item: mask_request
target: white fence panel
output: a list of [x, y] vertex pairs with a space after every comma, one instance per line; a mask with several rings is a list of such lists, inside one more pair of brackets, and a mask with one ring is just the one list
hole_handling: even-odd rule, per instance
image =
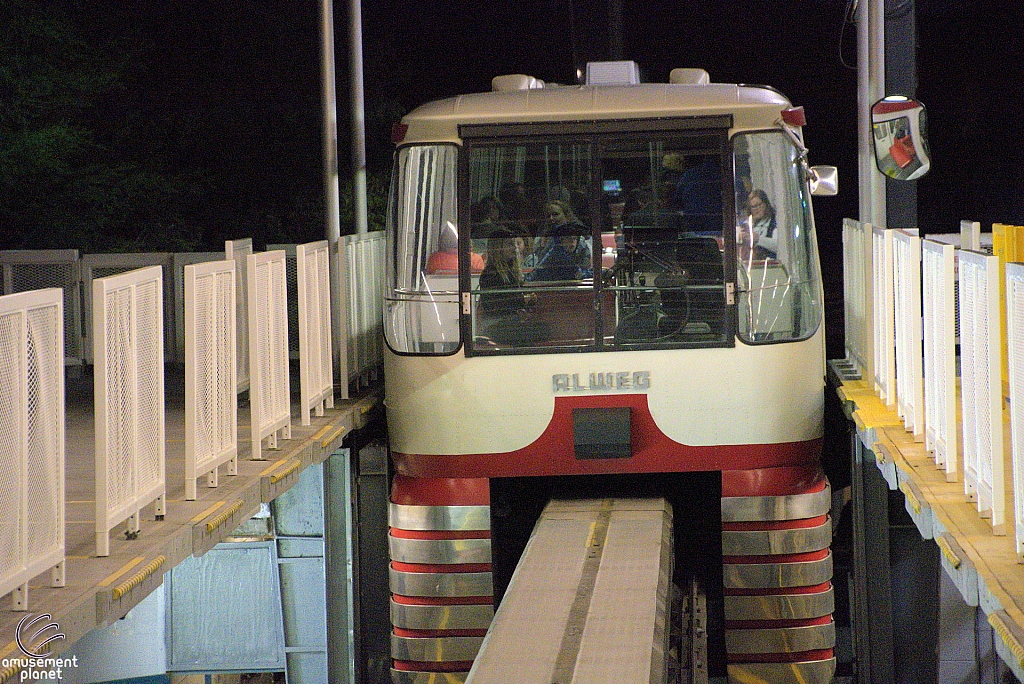
[[898, 413], [903, 416], [905, 428], [914, 434], [915, 439], [922, 440], [924, 435], [924, 400], [922, 342], [921, 242], [918, 236], [909, 231], [897, 230], [893, 232], [895, 321], [896, 339], [896, 377]]
[[187, 265], [224, 260], [224, 252], [181, 252], [172, 254], [173, 290], [174, 330], [175, 342], [174, 358], [183, 364], [185, 357], [185, 318], [184, 269]]
[[1005, 533], [1005, 506], [1000, 341], [998, 258], [975, 252], [961, 250], [959, 257], [961, 344], [961, 367], [965, 492], [976, 497], [978, 512], [984, 517], [991, 517], [994, 533]]
[[[173, 263], [172, 253], [155, 252], [153, 253], [133, 253], [87, 254], [81, 258], [81, 274], [84, 297], [84, 310], [85, 320], [91, 320], [93, 315], [93, 283], [95, 279], [106, 277], [150, 266], [160, 266], [163, 270], [163, 284], [164, 320], [166, 327], [164, 334], [165, 361], [172, 363], [179, 360], [175, 356], [174, 332]], [[84, 343], [86, 363], [94, 363], [93, 342], [90, 336], [91, 332], [87, 328]]]
[[63, 292], [64, 330], [64, 355], [66, 365], [81, 365], [85, 359], [83, 322], [81, 288], [81, 265], [78, 250], [0, 250], [0, 269], [2, 273], [2, 289], [0, 293], [5, 295], [54, 287], [60, 288]]
[[383, 363], [383, 286], [385, 241], [383, 232], [374, 232], [363, 235], [351, 235], [343, 238], [344, 250], [342, 262], [344, 269], [343, 281], [346, 285], [348, 318], [348, 380], [357, 384], [363, 384], [373, 378]]
[[286, 271], [288, 306], [289, 343], [289, 356], [291, 360], [298, 360], [300, 357], [298, 323], [299, 316], [298, 311], [298, 280], [296, 260], [297, 260], [297, 244], [285, 244], [267, 244], [267, 251], [282, 250], [286, 252]]
[[228, 475], [237, 475], [237, 419], [235, 266], [233, 261], [226, 260], [184, 266], [185, 372], [185, 500], [196, 500], [196, 479], [206, 473], [208, 487], [218, 487], [219, 466], [228, 462]]
[[278, 250], [248, 256], [248, 304], [251, 430], [252, 434], [252, 459], [262, 459], [262, 439], [269, 437], [269, 448], [277, 448], [278, 432], [285, 439], [290, 439], [291, 432], [286, 270], [285, 251]]
[[869, 225], [850, 219], [844, 219], [843, 233], [845, 338], [847, 359], [856, 363], [863, 378], [873, 378], [873, 360], [872, 277], [872, 232]]
[[236, 269], [236, 326], [237, 338], [236, 353], [237, 362], [236, 373], [238, 394], [250, 388], [248, 303], [248, 289], [249, 285], [248, 268], [248, 256], [254, 254], [251, 237], [237, 240], [230, 240], [225, 242], [225, 260], [234, 260]]
[[0, 464], [0, 596], [11, 593], [14, 610], [28, 610], [29, 581], [44, 571], [52, 568], [51, 584], [64, 587], [65, 529], [64, 468], [65, 464], [64, 369], [64, 317], [62, 288], [50, 289], [0, 296]]
[[1019, 563], [1024, 561], [1024, 264], [1009, 262], [1006, 266], [1007, 289], [1008, 345], [1012, 461], [1012, 485], [1014, 508], [1015, 544]]
[[895, 348], [892, 237], [892, 232], [875, 226], [872, 230], [872, 278], [874, 373], [874, 384], [876, 393], [880, 396], [886, 405], [893, 405], [896, 400], [895, 373]]
[[925, 405], [925, 448], [933, 452], [937, 467], [944, 469], [947, 481], [956, 481], [958, 466], [958, 449], [956, 413], [956, 319], [954, 246], [925, 239], [922, 244], [924, 341]]
[[296, 255], [300, 378], [300, 408], [302, 425], [310, 425], [310, 410], [322, 417], [325, 408], [333, 408], [334, 402], [333, 379], [333, 368], [329, 260], [329, 246], [326, 240], [296, 246]]
[[96, 540], [98, 556], [109, 556], [109, 531], [127, 518], [129, 535], [139, 532], [141, 508], [155, 501], [157, 517], [165, 514], [165, 434], [163, 344], [163, 268], [155, 266], [93, 280], [93, 337], [96, 437]]

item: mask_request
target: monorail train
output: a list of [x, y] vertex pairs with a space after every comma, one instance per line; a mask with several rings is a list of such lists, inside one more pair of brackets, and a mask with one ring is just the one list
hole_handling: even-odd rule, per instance
[[[827, 682], [835, 671], [829, 486], [821, 469], [825, 364], [821, 281], [810, 195], [835, 193], [834, 167], [809, 167], [802, 136], [803, 112], [771, 87], [711, 83], [703, 69], [675, 69], [668, 83], [641, 83], [635, 62], [590, 63], [585, 85], [552, 85], [522, 74], [496, 77], [491, 90], [425, 104], [406, 115], [394, 129], [396, 152], [387, 222], [385, 305], [387, 422], [395, 473], [389, 515], [393, 682], [462, 682], [546, 496], [655, 495], [668, 497], [676, 512], [677, 573], [690, 572], [707, 586], [713, 668], [734, 682]], [[697, 554], [710, 559], [703, 570], [690, 567]]]

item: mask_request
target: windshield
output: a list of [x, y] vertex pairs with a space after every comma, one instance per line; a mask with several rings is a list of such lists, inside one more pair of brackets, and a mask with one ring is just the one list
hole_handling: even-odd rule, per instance
[[804, 162], [797, 149], [781, 130], [735, 135], [733, 142], [737, 221], [736, 235], [738, 336], [746, 343], [759, 343], [808, 338], [817, 328], [821, 319], [818, 265], [810, 209], [804, 176]]
[[471, 353], [499, 353], [515, 351], [602, 350], [666, 347], [728, 346], [733, 338], [725, 298], [723, 186], [724, 131], [684, 131], [640, 133], [605, 133], [538, 140], [518, 137], [470, 140], [466, 146], [469, 226], [466, 258], [485, 257], [486, 266], [471, 291], [467, 336]]
[[388, 219], [388, 251], [385, 335], [390, 348], [398, 353], [452, 354], [464, 344], [467, 355], [733, 346], [737, 337], [747, 345], [798, 340], [812, 335], [821, 322], [820, 283], [803, 157], [787, 136], [779, 129], [735, 135], [729, 150], [728, 125], [713, 119], [646, 122], [647, 131], [636, 131], [639, 122], [582, 123], [548, 124], [538, 133], [528, 125], [488, 126], [486, 131], [462, 130], [464, 145], [410, 145], [397, 151]]

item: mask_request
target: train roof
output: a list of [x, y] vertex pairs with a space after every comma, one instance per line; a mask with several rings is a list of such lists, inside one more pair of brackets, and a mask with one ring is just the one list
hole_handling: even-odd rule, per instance
[[424, 104], [403, 117], [402, 123], [408, 126], [404, 142], [459, 142], [458, 126], [462, 124], [484, 124], [684, 117], [733, 114], [733, 130], [774, 127], [780, 118], [781, 111], [791, 106], [789, 100], [775, 90], [764, 86], [708, 83], [704, 84], [647, 83], [624, 85], [555, 85], [533, 84], [525, 88], [462, 95]]

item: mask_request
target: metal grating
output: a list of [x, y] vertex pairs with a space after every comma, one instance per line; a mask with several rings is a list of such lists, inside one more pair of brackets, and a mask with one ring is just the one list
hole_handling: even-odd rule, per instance
[[224, 260], [224, 252], [181, 252], [172, 254], [173, 292], [172, 306], [174, 314], [173, 318], [174, 326], [174, 358], [183, 365], [185, 357], [184, 286], [184, 268], [188, 265]]
[[310, 425], [310, 410], [322, 417], [325, 408], [333, 408], [333, 359], [331, 343], [331, 327], [329, 261], [329, 249], [326, 240], [296, 246], [296, 255], [298, 327], [300, 370], [300, 412], [303, 425]]
[[897, 230], [893, 235], [894, 271], [894, 301], [895, 307], [897, 404], [907, 430], [913, 433], [916, 439], [924, 439], [924, 400], [922, 346], [921, 242], [919, 237], [907, 231]]
[[250, 352], [250, 393], [252, 448], [252, 459], [262, 459], [262, 439], [270, 437], [270, 448], [276, 448], [278, 435], [289, 440], [291, 431], [288, 341], [287, 299], [285, 251], [278, 250], [248, 256], [248, 316]]
[[1003, 452], [999, 306], [998, 257], [961, 250], [959, 258], [961, 325], [962, 393], [965, 491], [970, 498], [972, 484], [979, 513], [984, 517], [991, 517], [994, 532], [1002, 532], [1005, 526], [1005, 501], [1003, 485]]
[[1009, 262], [1006, 266], [1007, 290], [1008, 343], [1011, 437], [1012, 457], [1012, 484], [1014, 507], [1015, 548], [1019, 561], [1024, 562], [1024, 264]]
[[80, 287], [80, 269], [79, 254], [77, 250], [0, 250], [0, 270], [2, 274], [2, 289], [0, 293], [4, 295], [54, 287], [62, 289], [65, 364], [81, 364], [85, 357], [82, 306]]
[[128, 518], [130, 532], [138, 531], [140, 509], [155, 500], [157, 515], [163, 515], [165, 496], [165, 466], [163, 360], [163, 269], [157, 265], [121, 274], [93, 280], [93, 332], [95, 367], [94, 377], [96, 412], [96, 523], [97, 556], [109, 556], [109, 531]]
[[[175, 356], [174, 308], [173, 285], [173, 255], [169, 253], [148, 253], [87, 254], [81, 258], [81, 268], [82, 290], [84, 297], [84, 317], [86, 321], [91, 320], [93, 314], [92, 283], [95, 279], [107, 277], [150, 266], [159, 266], [163, 271], [163, 282], [166, 289], [163, 294], [163, 301], [166, 308], [163, 315], [169, 326], [164, 332], [165, 361], [172, 364], [180, 358]], [[93, 354], [91, 332], [86, 326], [84, 341], [85, 361], [93, 364]]]
[[954, 481], [958, 470], [958, 450], [956, 416], [956, 353], [954, 332], [956, 316], [954, 255], [955, 246], [926, 240], [922, 244], [923, 281], [924, 351], [925, 391], [925, 447], [933, 452], [936, 465], [945, 470], [947, 481]]
[[27, 611], [28, 581], [51, 567], [53, 586], [62, 586], [65, 548], [64, 468], [65, 464], [64, 417], [64, 293], [61, 287], [0, 297], [0, 387], [4, 388], [0, 395], [0, 596], [14, 591], [14, 608]]
[[237, 475], [237, 431], [235, 297], [235, 264], [231, 261], [225, 260], [184, 266], [185, 318], [185, 421], [185, 484], [187, 501], [196, 499], [196, 479], [206, 473], [209, 487], [218, 486], [218, 467], [229, 462], [228, 474]]
[[236, 271], [236, 332], [237, 336], [236, 361], [237, 392], [240, 393], [248, 389], [250, 384], [250, 362], [249, 339], [248, 310], [248, 289], [249, 285], [248, 268], [248, 256], [253, 254], [252, 238], [238, 239], [225, 242], [225, 260], [234, 260]]
[[357, 385], [363, 385], [372, 380], [383, 363], [383, 272], [385, 243], [383, 231], [361, 235], [351, 235], [343, 238], [344, 281], [346, 286], [348, 319], [348, 336], [347, 359], [348, 381]]
[[286, 276], [288, 304], [289, 356], [290, 360], [298, 360], [300, 356], [300, 347], [298, 327], [299, 316], [298, 295], [297, 254], [297, 244], [267, 244], [267, 251], [282, 250], [286, 252]]
[[896, 397], [895, 378], [895, 348], [893, 278], [892, 233], [886, 229], [876, 227], [872, 228], [872, 284], [874, 370], [875, 389], [886, 405], [894, 405]]

